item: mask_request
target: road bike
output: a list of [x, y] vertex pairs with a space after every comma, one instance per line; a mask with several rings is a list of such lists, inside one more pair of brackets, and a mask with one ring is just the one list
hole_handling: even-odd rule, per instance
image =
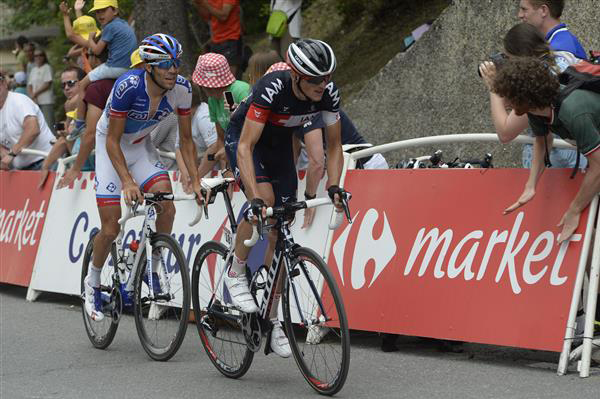
[[[127, 208], [125, 215], [118, 221], [121, 227], [119, 234], [111, 246], [110, 253], [102, 269], [101, 282], [102, 310], [105, 317], [100, 321], [91, 320], [82, 304], [84, 325], [88, 336], [94, 347], [101, 349], [107, 348], [113, 340], [120, 320], [124, 310], [133, 311], [137, 333], [144, 349], [153, 360], [168, 361], [178, 350], [184, 338], [189, 320], [190, 296], [188, 264], [179, 243], [170, 235], [156, 232], [155, 221], [160, 209], [160, 201], [194, 200], [194, 195], [175, 195], [171, 193], [144, 193], [144, 205], [136, 204]], [[125, 249], [124, 241], [126, 221], [139, 216], [145, 216], [138, 241], [134, 239]], [[96, 231], [88, 243], [84, 255], [81, 279], [81, 289], [84, 293], [84, 279], [87, 275], [93, 256], [93, 245]], [[202, 215], [198, 207], [198, 212], [190, 225], [197, 223]]]
[[[269, 317], [276, 287], [281, 287], [282, 295], [281, 305], [285, 330], [295, 360], [302, 374], [311, 387], [321, 394], [333, 395], [343, 387], [347, 376], [350, 360], [350, 344], [347, 319], [342, 298], [336, 283], [322, 257], [311, 249], [302, 247], [294, 242], [290, 229], [290, 224], [297, 210], [332, 204], [329, 198], [288, 203], [267, 209], [267, 216], [276, 222], [263, 226], [261, 222], [253, 231], [252, 238], [244, 242], [246, 246], [254, 245], [265, 229], [275, 229], [278, 234], [271, 267], [260, 266], [250, 280], [250, 290], [260, 310], [256, 313], [248, 314], [235, 307], [223, 282], [223, 277], [232, 259], [237, 225], [227, 188], [235, 180], [230, 178], [202, 179], [202, 187], [210, 190], [209, 203], [213, 203], [217, 193], [222, 193], [227, 211], [230, 230], [224, 229], [226, 245], [218, 241], [207, 241], [199, 250], [192, 265], [192, 301], [197, 329], [206, 352], [214, 366], [224, 375], [231, 378], [240, 378], [247, 372], [265, 337], [265, 355], [270, 353], [270, 334], [273, 327]], [[336, 217], [330, 228], [334, 228], [342, 222], [344, 213], [336, 211]], [[343, 201], [346, 216], [351, 222], [347, 201], [351, 198], [349, 192]]]

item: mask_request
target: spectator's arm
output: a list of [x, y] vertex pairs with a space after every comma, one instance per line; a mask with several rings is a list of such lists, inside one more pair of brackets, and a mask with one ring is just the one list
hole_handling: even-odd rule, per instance
[[71, 98], [72, 99], [68, 99], [65, 101], [64, 108], [65, 112], [69, 112], [75, 110], [77, 107], [79, 97], [78, 93]]
[[31, 115], [24, 117], [23, 126], [23, 132], [20, 137], [16, 144], [11, 148], [12, 152], [18, 155], [24, 148], [26, 148], [32, 144], [40, 133], [40, 128], [36, 116]]
[[103, 40], [99, 40], [97, 43], [93, 40], [95, 36], [95, 33], [91, 33], [88, 40], [88, 44], [87, 47], [90, 48], [95, 55], [99, 55], [103, 52], [107, 45], [107, 44], [108, 43]]
[[51, 87], [51, 83], [53, 82], [49, 81], [51, 82], [44, 82], [38, 89], [34, 91], [32, 89], [32, 98], [35, 98], [40, 94], [50, 89]]
[[515, 138], [524, 130], [528, 127], [528, 118], [526, 114], [519, 116], [513, 110], [507, 113], [503, 99], [494, 92], [490, 92], [490, 99], [491, 115], [500, 143], [507, 143]]
[[306, 177], [306, 187], [305, 192], [311, 196], [315, 195], [320, 181], [323, 176], [324, 170], [324, 153], [322, 137], [322, 129], [316, 129], [309, 132], [304, 135], [305, 145], [308, 161], [308, 165]]
[[66, 37], [72, 42], [80, 46], [88, 48], [88, 40], [86, 40], [81, 36], [75, 33], [72, 27], [72, 24], [68, 12], [66, 13], [63, 12], [63, 23]]
[[204, 10], [212, 16], [216, 17], [219, 21], [224, 22], [229, 16], [233, 8], [233, 4], [223, 4], [223, 7], [219, 9], [213, 6], [206, 0], [199, 0], [198, 4], [200, 5], [200, 10]]
[[76, 0], [74, 6], [75, 13], [77, 18], [79, 18], [84, 15], [83, 14], [82, 10], [85, 5], [85, 0]]
[[201, 160], [200, 164], [198, 168], [198, 175], [200, 179], [209, 173], [214, 166], [217, 160], [208, 160], [208, 155], [211, 154], [215, 155], [218, 150], [218, 142], [215, 142], [207, 148]]
[[180, 144], [179, 149], [188, 173], [190, 177], [192, 187], [194, 192], [199, 196], [200, 194], [200, 181], [197, 172], [197, 153], [196, 146], [193, 140], [191, 130], [191, 115], [179, 115], [178, 120], [179, 136]]

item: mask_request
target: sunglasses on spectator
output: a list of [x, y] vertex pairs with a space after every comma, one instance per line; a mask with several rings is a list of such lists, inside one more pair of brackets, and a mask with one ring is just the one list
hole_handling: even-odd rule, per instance
[[167, 70], [174, 66], [175, 68], [179, 68], [181, 64], [181, 59], [169, 59], [171, 60], [166, 60], [149, 63], [150, 65], [158, 67], [158, 68]]
[[329, 82], [330, 78], [331, 80], [331, 75], [325, 75], [327, 76], [307, 77], [303, 77], [303, 79], [307, 81], [309, 83], [314, 85], [318, 85], [322, 83], [323, 82]]
[[72, 87], [79, 81], [77, 80], [69, 80], [64, 82], [63, 83], [62, 81], [61, 86], [63, 89], [68, 86], [68, 87]]

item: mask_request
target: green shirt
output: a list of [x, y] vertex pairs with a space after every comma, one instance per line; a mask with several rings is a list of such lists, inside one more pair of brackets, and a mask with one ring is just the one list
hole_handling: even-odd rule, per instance
[[[208, 102], [210, 119], [212, 123], [217, 123], [221, 126], [223, 130], [226, 130], [230, 119], [230, 112], [224, 108], [224, 99], [222, 98], [217, 99], [209, 96]], [[225, 90], [232, 92], [235, 104], [239, 104], [248, 96], [250, 89], [250, 85], [243, 81], [236, 80]]]
[[541, 136], [546, 135], [550, 131], [557, 134], [562, 138], [566, 140], [575, 140], [578, 150], [587, 156], [594, 151], [600, 148], [600, 93], [596, 93], [588, 90], [574, 90], [562, 103], [558, 115], [554, 113], [550, 122], [546, 117], [528, 114], [529, 122], [533, 132], [537, 136]]

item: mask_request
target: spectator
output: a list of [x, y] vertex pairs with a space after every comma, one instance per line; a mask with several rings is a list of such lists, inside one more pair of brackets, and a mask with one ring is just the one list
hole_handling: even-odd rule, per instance
[[[579, 62], [577, 58], [567, 51], [552, 51], [542, 35], [536, 28], [527, 23], [519, 23], [508, 31], [503, 40], [505, 52], [508, 57], [536, 57], [547, 62], [555, 73], [560, 73], [570, 65]], [[526, 115], [517, 116], [514, 110], [507, 112], [505, 108], [504, 100], [491, 90], [496, 69], [495, 65], [490, 62], [484, 62], [480, 70], [485, 84], [490, 92], [491, 115], [501, 142], [508, 142], [515, 138], [528, 127], [528, 119]], [[577, 161], [577, 150], [552, 148], [549, 154], [549, 160], [553, 167], [563, 168], [574, 167]], [[523, 167], [531, 168], [532, 156], [532, 145], [526, 144], [523, 149]], [[587, 164], [585, 160], [579, 165], [584, 169]], [[533, 136], [532, 132], [528, 130], [528, 135]]]
[[248, 74], [249, 85], [254, 85], [267, 71], [272, 65], [282, 61], [282, 60], [277, 51], [273, 50], [265, 52], [259, 52], [252, 55], [249, 61]]
[[28, 95], [27, 86], [27, 78], [26, 73], [22, 71], [19, 71], [15, 73], [14, 78], [14, 85], [13, 91], [21, 94]]
[[[86, 128], [82, 136], [77, 138], [73, 147], [72, 152], [77, 153], [77, 157], [70, 169], [68, 169], [59, 181], [57, 188], [62, 188], [68, 186], [72, 183], [82, 170], [93, 170], [94, 160], [90, 155], [95, 145], [95, 127], [103, 112], [107, 101], [115, 81], [111, 79], [104, 79], [91, 83], [88, 87], [83, 98], [84, 106], [84, 113], [86, 116]], [[105, 49], [98, 57], [90, 50], [88, 50], [88, 56], [92, 69], [107, 61], [108, 56], [108, 51]], [[68, 137], [72, 139], [75, 137]]]
[[231, 114], [229, 109], [224, 106], [224, 96], [226, 92], [231, 92], [234, 102], [234, 107], [249, 95], [250, 86], [245, 82], [236, 80], [230, 69], [226, 59], [222, 54], [208, 53], [199, 57], [192, 79], [194, 83], [201, 87], [203, 91], [208, 97], [208, 104], [210, 119], [215, 125], [218, 137], [218, 144], [217, 148], [219, 153], [224, 149], [224, 138]]
[[45, 51], [37, 48], [34, 53], [35, 65], [28, 75], [28, 91], [31, 99], [38, 104], [44, 116], [47, 126], [54, 127], [54, 104], [55, 100], [52, 86], [53, 76], [53, 72], [46, 55]]
[[[286, 27], [280, 37], [271, 36], [271, 47], [284, 59], [288, 48], [291, 43], [297, 41], [301, 36], [302, 16], [301, 14], [302, 0], [271, 0], [271, 16], [268, 23], [283, 23], [284, 21], [279, 22], [279, 20], [275, 21], [274, 19], [286, 17], [285, 22]], [[283, 13], [278, 18], [276, 11], [279, 11]]]
[[[192, 101], [192, 137], [195, 144], [200, 161], [198, 169], [198, 176], [203, 177], [212, 170], [216, 162], [220, 161], [217, 155], [218, 151], [217, 132], [214, 124], [210, 118], [209, 107], [207, 103], [202, 101], [199, 95], [194, 91]], [[179, 161], [183, 159], [179, 149], [179, 142], [177, 142], [177, 157], [180, 170], [180, 180], [184, 190], [187, 194], [192, 192], [191, 183], [187, 169], [184, 163]]]
[[588, 59], [583, 47], [575, 35], [570, 32], [564, 23], [561, 23], [560, 19], [565, 5], [565, 0], [521, 0], [518, 15], [519, 19], [532, 25], [544, 35], [545, 39], [550, 45], [551, 49], [557, 51], [566, 51], [571, 53], [576, 57], [580, 59]]
[[562, 138], [575, 141], [578, 149], [588, 158], [588, 169], [577, 194], [560, 220], [561, 232], [558, 238], [559, 244], [568, 239], [578, 227], [581, 213], [589, 204], [594, 196], [600, 192], [600, 93], [584, 90], [575, 90], [562, 101], [559, 111], [555, 112], [554, 103], [558, 97], [560, 88], [556, 75], [552, 73], [542, 61], [531, 57], [522, 57], [509, 60], [499, 71], [493, 82], [493, 90], [505, 99], [515, 111], [517, 115], [527, 114], [530, 126], [535, 136], [532, 167], [523, 193], [516, 203], [507, 208], [504, 213], [509, 213], [524, 205], [534, 197], [536, 185], [544, 169], [544, 157], [546, 137], [551, 131], [559, 134]]
[[243, 47], [239, 0], [196, 0], [196, 4], [201, 17], [210, 22], [211, 39], [206, 52], [222, 54], [226, 58], [232, 73], [235, 77], [239, 78], [243, 72], [241, 67], [243, 63]]
[[81, 10], [86, 2], [79, 0], [75, 4], [75, 11], [79, 18], [74, 20], [72, 26], [69, 14], [69, 10], [64, 0], [60, 5], [60, 9], [63, 15], [63, 21], [66, 37], [75, 44], [69, 51], [67, 57], [77, 57], [77, 65], [87, 73], [91, 72], [91, 67], [89, 63], [86, 50], [89, 44], [89, 36], [93, 33], [97, 36], [100, 32], [93, 17], [81, 15]]
[[34, 43], [30, 42], [24, 44], [24, 53], [27, 60], [25, 72], [26, 72], [28, 79], [32, 69], [35, 65], [34, 58], [34, 53], [35, 47]]
[[[176, 114], [172, 113], [167, 117], [160, 121], [153, 131], [150, 133], [152, 144], [160, 151], [175, 154], [177, 150], [178, 126], [178, 119]], [[159, 152], [160, 162], [164, 165], [164, 169], [169, 170], [176, 170], [176, 161], [172, 159], [162, 155]], [[180, 159], [183, 163], [183, 158]]]
[[46, 180], [50, 169], [58, 159], [65, 154], [71, 154], [73, 150], [73, 142], [67, 139], [67, 135], [72, 131], [72, 121], [75, 114], [75, 108], [77, 104], [78, 90], [78, 84], [85, 76], [85, 72], [79, 68], [69, 67], [61, 73], [61, 86], [66, 99], [64, 106], [65, 111], [67, 114], [67, 119], [55, 126], [57, 139], [53, 144], [51, 150], [42, 163], [39, 187], [42, 187]]
[[33, 155], [27, 155], [21, 154], [23, 149], [28, 148], [48, 152], [51, 147], [50, 142], [53, 138], [52, 133], [48, 127], [40, 108], [27, 96], [17, 93], [8, 91], [7, 79], [4, 72], [0, 70], [0, 169], [5, 170], [13, 169], [30, 170], [39, 170], [44, 157]]
[[13, 53], [17, 59], [19, 66], [21, 71], [26, 72], [27, 70], [27, 66], [29, 59], [25, 51], [25, 47], [29, 42], [26, 37], [21, 35], [17, 39], [15, 43], [15, 49]]
[[95, 12], [97, 18], [102, 28], [102, 32], [100, 40], [96, 41], [94, 31], [89, 36], [87, 47], [96, 55], [101, 54], [105, 48], [108, 48], [108, 60], [92, 70], [80, 84], [80, 103], [78, 106], [78, 118], [75, 123], [77, 131], [81, 131], [85, 123], [83, 119], [85, 117], [83, 99], [86, 88], [92, 82], [104, 79], [115, 79], [127, 71], [130, 64], [130, 54], [137, 49], [137, 40], [134, 32], [127, 22], [119, 17], [118, 0], [95, 0], [94, 5], [90, 12]]

